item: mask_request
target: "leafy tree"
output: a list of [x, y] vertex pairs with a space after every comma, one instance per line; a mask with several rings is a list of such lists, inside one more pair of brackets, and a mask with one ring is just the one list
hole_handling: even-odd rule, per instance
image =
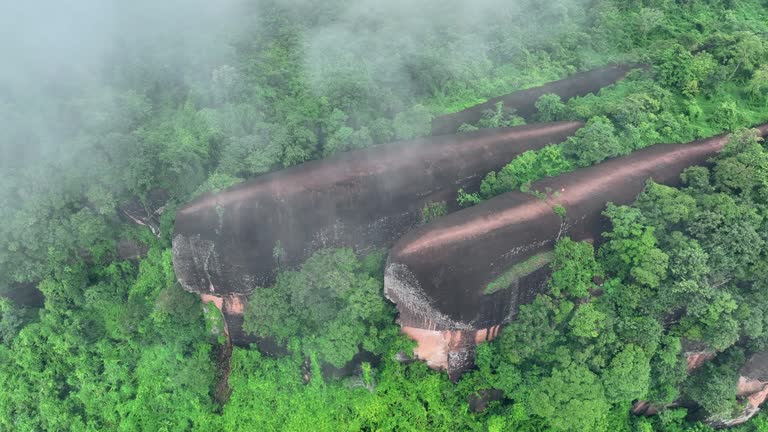
[[3, 428], [46, 429], [116, 429], [121, 426], [133, 429], [157, 429], [171, 425], [183, 429], [192, 427], [198, 418], [211, 412], [213, 405], [210, 395], [214, 377], [211, 347], [205, 335], [199, 302], [196, 297], [181, 290], [176, 283], [170, 260], [170, 251], [161, 252], [154, 248], [137, 271], [132, 264], [118, 262], [95, 270], [82, 266], [67, 269], [60, 277], [46, 280], [39, 285], [48, 300], [38, 322], [25, 326], [11, 342], [0, 350], [7, 357], [0, 367], [0, 375], [7, 390], [0, 397], [0, 424]]
[[24, 327], [31, 318], [31, 313], [26, 308], [18, 306], [6, 298], [0, 296], [0, 342], [9, 345], [16, 336], [21, 328]]
[[635, 205], [639, 208], [650, 225], [660, 229], [667, 227], [673, 227], [682, 222], [688, 220], [695, 211], [696, 207], [696, 202], [694, 198], [674, 188], [658, 184], [649, 179], [643, 191], [637, 199]]
[[654, 288], [665, 278], [669, 257], [660, 249], [656, 247], [657, 241], [652, 227], [647, 226], [643, 216], [639, 210], [623, 206], [615, 206], [610, 202], [603, 214], [609, 218], [613, 226], [613, 231], [603, 234], [609, 241], [601, 247], [600, 252], [605, 264], [605, 268], [623, 277], [630, 277], [639, 284]]
[[577, 131], [575, 135], [567, 140], [563, 146], [563, 152], [565, 156], [573, 158], [576, 162], [576, 166], [588, 166], [602, 161], [608, 158], [628, 153], [629, 149], [626, 144], [622, 144], [616, 134], [615, 127], [607, 117], [594, 117], [582, 128]]
[[317, 251], [299, 270], [282, 273], [273, 288], [260, 290], [251, 298], [245, 320], [244, 329], [263, 337], [273, 337], [284, 344], [295, 338], [302, 338], [302, 352], [316, 354], [320, 359], [340, 368], [359, 352], [361, 341], [366, 341], [365, 348], [375, 353], [381, 352], [381, 341], [377, 340], [377, 329], [391, 320], [391, 311], [381, 295], [381, 281], [376, 279], [364, 269], [350, 249]]
[[687, 227], [687, 232], [699, 241], [710, 256], [709, 263], [713, 273], [721, 278], [736, 276], [742, 277], [749, 272], [748, 267], [758, 262], [760, 252], [764, 246], [764, 242], [756, 230], [762, 220], [761, 216], [744, 207], [737, 205], [733, 199], [723, 194], [713, 194], [700, 199], [702, 209], [696, 213]]
[[422, 209], [422, 223], [428, 223], [441, 217], [447, 215], [447, 206], [446, 202], [443, 201], [439, 202], [430, 202], [426, 204]]
[[465, 192], [463, 188], [460, 188], [457, 192], [457, 203], [462, 207], [466, 207], [480, 203], [482, 199], [478, 193], [469, 193]]
[[204, 117], [198, 111], [192, 102], [187, 102], [181, 110], [171, 111], [159, 117], [157, 121], [140, 130], [139, 135], [156, 155], [165, 175], [159, 178], [157, 186], [163, 187], [174, 192], [178, 197], [189, 193], [205, 180], [205, 167], [212, 150], [214, 136]]
[[690, 97], [696, 96], [700, 91], [701, 84], [704, 82], [713, 74], [717, 67], [716, 62], [712, 55], [704, 51], [694, 55], [688, 50], [680, 45], [676, 44], [661, 53], [657, 70], [662, 82], [678, 90], [683, 94]]
[[607, 315], [596, 307], [594, 303], [590, 302], [583, 305], [577, 308], [575, 313], [569, 323], [573, 335], [586, 338], [597, 338], [606, 326]]
[[394, 119], [393, 126], [396, 138], [401, 139], [409, 139], [421, 136], [429, 135], [431, 128], [431, 121], [433, 117], [427, 108], [421, 105], [416, 105], [407, 111], [398, 114]]
[[601, 270], [594, 257], [594, 247], [588, 242], [575, 242], [566, 237], [558, 242], [555, 247], [555, 258], [551, 265], [553, 271], [550, 281], [550, 288], [556, 296], [562, 291], [574, 297], [585, 297], [589, 294], [589, 290], [593, 285], [592, 278], [601, 274]]
[[670, 403], [678, 397], [679, 393], [679, 384], [687, 377], [687, 365], [684, 356], [681, 355], [682, 347], [680, 339], [671, 335], [665, 335], [662, 339], [660, 348], [651, 359], [650, 363], [651, 369], [651, 379], [650, 390], [648, 395], [650, 401], [660, 404], [665, 404]]
[[685, 169], [681, 175], [682, 182], [693, 190], [700, 193], [705, 193], [712, 192], [713, 189], [710, 183], [710, 175], [708, 167], [694, 166]]
[[733, 130], [739, 126], [743, 121], [743, 114], [740, 110], [735, 101], [731, 100], [728, 100], [721, 103], [718, 108], [714, 113], [711, 120], [719, 127], [726, 130]]
[[736, 371], [731, 369], [724, 365], [718, 366], [711, 363], [707, 363], [700, 368], [686, 380], [684, 387], [686, 394], [694, 400], [708, 412], [712, 416], [716, 418], [728, 418], [734, 411], [736, 407], [736, 384], [738, 377]]
[[752, 32], [745, 31], [739, 32], [734, 35], [737, 41], [728, 54], [728, 62], [733, 68], [729, 78], [731, 79], [741, 70], [748, 72], [753, 71], [765, 58], [768, 53], [768, 47], [763, 38]]
[[766, 94], [768, 94], [768, 65], [763, 65], [753, 73], [753, 75], [748, 85], [748, 90], [753, 98], [757, 100], [765, 100]]
[[505, 109], [501, 101], [496, 104], [494, 109], [485, 110], [477, 124], [477, 128], [481, 129], [488, 128], [513, 127], [526, 124], [525, 123], [524, 119], [514, 114], [514, 110]]
[[485, 199], [513, 190], [526, 188], [533, 181], [545, 177], [552, 176], [569, 171], [573, 168], [571, 163], [565, 158], [561, 146], [551, 145], [537, 151], [527, 151], [520, 155], [511, 162], [503, 167], [499, 172], [491, 172], [483, 179], [480, 189], [480, 195]]
[[651, 370], [648, 357], [642, 349], [636, 345], [628, 344], [611, 361], [609, 367], [605, 369], [602, 376], [602, 380], [606, 395], [609, 400], [614, 402], [625, 401], [631, 401], [644, 398], [647, 394], [650, 382], [650, 376]]
[[530, 305], [521, 305], [518, 318], [509, 325], [494, 342], [495, 355], [502, 368], [507, 368], [506, 364], [517, 367], [533, 363], [533, 359], [545, 363], [552, 363], [556, 361], [558, 356], [554, 351], [557, 346], [563, 343], [563, 331], [561, 327], [574, 307], [573, 303], [566, 301], [556, 302], [548, 296], [540, 295]]
[[263, 130], [254, 135], [249, 135], [231, 139], [223, 149], [219, 163], [218, 170], [221, 174], [233, 177], [247, 177], [267, 172], [279, 163], [282, 157], [281, 140], [273, 135], [267, 130]]
[[555, 429], [564, 431], [605, 430], [607, 413], [609, 409], [609, 404], [605, 396], [603, 386], [597, 376], [584, 366], [572, 363], [562, 368], [556, 368], [533, 389], [527, 401], [527, 406], [531, 413], [543, 418]]
[[714, 173], [715, 187], [733, 193], [738, 193], [743, 196], [758, 199], [757, 195], [766, 193], [768, 186], [765, 182], [766, 175], [768, 175], [768, 154], [761, 144], [762, 140], [757, 131], [753, 129], [743, 129], [731, 135], [730, 139], [720, 158], [715, 162]]
[[542, 95], [536, 102], [535, 105], [538, 111], [538, 115], [537, 119], [542, 122], [549, 122], [559, 120], [565, 110], [565, 105], [562, 101], [560, 96], [551, 93]]
[[682, 280], [703, 281], [709, 275], [711, 270], [708, 264], [709, 259], [708, 255], [696, 240], [690, 239], [686, 237], [680, 232], [673, 232], [669, 240], [672, 245], [669, 252], [670, 260], [669, 271], [671, 276], [678, 280]]
[[652, 8], [642, 7], [637, 14], [636, 20], [639, 33], [642, 39], [647, 39], [648, 34], [663, 24], [665, 18], [663, 10]]

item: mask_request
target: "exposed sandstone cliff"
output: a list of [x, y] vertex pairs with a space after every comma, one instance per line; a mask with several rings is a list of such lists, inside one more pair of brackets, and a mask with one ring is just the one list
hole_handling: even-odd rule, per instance
[[731, 418], [725, 419], [709, 419], [708, 423], [715, 427], [726, 427], [738, 425], [745, 422], [756, 415], [768, 397], [768, 351], [754, 353], [739, 371], [740, 375], [737, 387], [737, 399], [744, 403], [744, 407], [740, 413]]
[[[521, 279], [546, 268], [526, 266], [526, 272], [515, 269], [530, 262], [547, 262], [538, 258], [550, 252], [558, 239], [566, 235], [575, 240], [597, 238], [607, 227], [601, 213], [607, 201], [626, 205], [632, 202], [650, 178], [659, 183], [674, 185], [679, 183], [679, 175], [686, 167], [704, 163], [722, 149], [728, 140], [727, 134], [686, 144], [663, 144], [640, 150], [630, 155], [613, 159], [594, 166], [534, 183], [530, 188], [546, 194], [545, 198], [514, 191], [491, 199], [476, 206], [453, 213], [425, 226], [414, 229], [394, 245], [390, 252], [385, 272], [385, 295], [398, 306], [400, 325], [435, 331], [470, 332], [506, 323], [517, 313], [518, 306], [528, 302], [533, 296], [528, 292], [541, 286]], [[466, 344], [466, 352], [451, 351], [454, 357], [471, 360], [471, 348]], [[762, 134], [768, 133], [768, 125], [759, 127]], [[425, 359], [434, 364], [442, 364], [436, 359]], [[556, 209], [565, 209], [564, 215]]]
[[[744, 423], [756, 415], [768, 397], [768, 351], [764, 351], [753, 354], [739, 371], [739, 377], [736, 390], [737, 400], [744, 406], [739, 413], [729, 418], [713, 418], [690, 401], [676, 401], [666, 406], [656, 406], [646, 401], [636, 401], [632, 408], [632, 414], [650, 416], [655, 415], [665, 409], [679, 407], [686, 407], [693, 411], [696, 418], [701, 420], [716, 428], [724, 428], [739, 425]], [[686, 343], [687, 347], [683, 354], [686, 358], [689, 374], [714, 358], [716, 353], [703, 346], [698, 346], [694, 344]]]
[[254, 341], [242, 332], [242, 313], [229, 313], [226, 305], [236, 298], [244, 300], [257, 286], [270, 286], [279, 268], [297, 266], [318, 249], [329, 247], [351, 247], [360, 252], [389, 246], [406, 232], [421, 223], [421, 213], [425, 204], [438, 201], [454, 202], [456, 190], [461, 187], [476, 187], [485, 173], [498, 168], [524, 151], [562, 141], [582, 125], [577, 122], [560, 122], [548, 124], [489, 130], [453, 136], [431, 138], [380, 146], [370, 149], [346, 153], [325, 160], [312, 162], [257, 178], [214, 195], [203, 196], [181, 209], [177, 215], [173, 240], [173, 263], [179, 281], [186, 290], [222, 298], [230, 336], [234, 344], [245, 345]]

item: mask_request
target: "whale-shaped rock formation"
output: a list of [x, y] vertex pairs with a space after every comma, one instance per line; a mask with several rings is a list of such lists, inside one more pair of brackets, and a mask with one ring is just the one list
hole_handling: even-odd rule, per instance
[[[390, 252], [385, 272], [385, 295], [398, 306], [400, 323], [404, 332], [418, 341], [417, 356], [433, 367], [447, 369], [450, 375], [455, 376], [472, 365], [474, 343], [496, 336], [499, 326], [511, 320], [520, 305], [531, 301], [546, 279], [547, 267], [555, 241], [566, 235], [576, 240], [597, 238], [607, 227], [601, 214], [606, 202], [629, 205], [642, 190], [647, 179], [670, 185], [678, 184], [681, 172], [688, 166], [704, 163], [724, 147], [728, 139], [727, 134], [686, 144], [662, 144], [640, 150], [630, 155], [609, 160], [600, 164], [536, 182], [530, 189], [546, 193], [546, 199], [514, 190], [467, 209], [456, 212], [412, 231], [397, 242]], [[758, 127], [762, 135], [768, 134], [768, 125]]]
[[177, 212], [173, 238], [173, 262], [177, 277], [186, 290], [202, 294], [222, 308], [231, 342], [242, 345], [256, 341], [242, 331], [242, 313], [249, 294], [258, 286], [268, 286], [273, 283], [278, 270], [300, 264], [319, 249], [330, 247], [353, 247], [359, 253], [390, 246], [406, 232], [421, 223], [422, 210], [427, 203], [444, 201], [453, 203], [458, 188], [476, 188], [486, 172], [498, 169], [524, 151], [538, 149], [564, 140], [583, 125], [578, 122], [558, 122], [510, 128], [491, 129], [456, 135], [426, 138], [377, 146], [369, 149], [344, 153], [322, 160], [310, 162], [256, 178], [218, 193], [201, 196]]
[[425, 204], [434, 201], [452, 201], [458, 188], [477, 186], [485, 173], [499, 168], [524, 151], [538, 149], [548, 144], [561, 142], [583, 125], [578, 122], [560, 122], [511, 128], [483, 130], [464, 134], [426, 138], [378, 146], [369, 149], [344, 153], [322, 160], [314, 161], [262, 176], [214, 194], [199, 197], [178, 211], [173, 234], [174, 267], [181, 283], [188, 291], [217, 295], [250, 293], [255, 287], [271, 285], [279, 268], [300, 264], [318, 249], [330, 247], [352, 247], [362, 253], [376, 248], [387, 247], [421, 221], [421, 211]]
[[514, 110], [515, 114], [529, 120], [538, 111], [535, 104], [542, 95], [551, 93], [556, 94], [563, 100], [598, 92], [602, 88], [623, 79], [632, 69], [648, 67], [643, 65], [612, 65], [572, 75], [562, 80], [552, 82], [541, 86], [515, 92], [502, 96], [493, 98], [484, 103], [473, 106], [461, 111], [437, 117], [432, 122], [432, 135], [455, 133], [462, 124], [473, 124], [479, 121], [486, 110], [493, 110], [498, 102], [502, 102], [505, 109]]
[[[498, 169], [523, 151], [562, 141], [581, 125], [563, 122], [428, 138], [390, 144], [343, 154], [265, 175], [215, 194], [202, 196], [182, 208], [177, 214], [173, 238], [173, 260], [175, 271], [182, 286], [221, 306], [232, 342], [243, 344], [255, 341], [242, 332], [242, 310], [249, 294], [257, 287], [272, 284], [278, 269], [298, 265], [319, 248], [346, 246], [363, 253], [373, 248], [388, 247], [403, 234], [421, 222], [421, 209], [429, 202], [447, 201], [450, 210], [455, 210], [454, 194], [458, 188], [476, 189], [485, 173]], [[453, 133], [462, 123], [478, 121], [485, 110], [502, 99], [509, 108], [529, 117], [535, 112], [535, 101], [544, 93], [556, 93], [565, 99], [595, 91], [624, 77], [634, 66], [622, 65], [603, 68], [579, 74], [551, 84], [506, 95], [462, 112], [435, 119], [435, 135], [442, 129]]]

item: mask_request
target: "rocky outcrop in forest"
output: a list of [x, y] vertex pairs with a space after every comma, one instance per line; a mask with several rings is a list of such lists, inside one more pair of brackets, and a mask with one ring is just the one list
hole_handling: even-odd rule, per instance
[[631, 70], [644, 66], [638, 65], [613, 65], [572, 75], [565, 79], [491, 99], [484, 103], [476, 105], [461, 111], [435, 118], [432, 122], [432, 135], [455, 133], [462, 124], [473, 124], [479, 121], [487, 110], [493, 110], [498, 103], [503, 103], [504, 109], [529, 121], [537, 112], [536, 103], [540, 97], [546, 94], [556, 94], [563, 100], [592, 93], [596, 93], [602, 88], [612, 84], [624, 78]]
[[[511, 321], [520, 306], [531, 301], [546, 278], [542, 273], [551, 259], [553, 247], [557, 240], [565, 236], [578, 240], [598, 238], [607, 227], [601, 213], [606, 202], [629, 205], [642, 190], [647, 180], [670, 185], [679, 184], [679, 176], [686, 167], [704, 163], [722, 149], [728, 140], [727, 134], [687, 144], [668, 144], [658, 145], [584, 169], [535, 182], [530, 189], [533, 193], [509, 192], [470, 208], [459, 211], [410, 232], [391, 248], [385, 274], [385, 295], [397, 305], [401, 324], [405, 332], [418, 341], [417, 355], [433, 366], [446, 369], [451, 377], [472, 366], [472, 349], [476, 341], [493, 337], [499, 326]], [[768, 134], [768, 124], [758, 127], [762, 135]]]
[[216, 194], [202, 196], [179, 210], [173, 235], [175, 268], [182, 285], [189, 291], [210, 294], [249, 293], [257, 286], [270, 286], [280, 267], [289, 268], [301, 263], [318, 249], [332, 247], [353, 247], [361, 253], [388, 246], [395, 240], [420, 223], [422, 210], [427, 203], [451, 200], [458, 188], [477, 186], [482, 176], [490, 170], [497, 169], [520, 153], [564, 140], [583, 125], [577, 122], [556, 123], [477, 131], [464, 134], [426, 138], [378, 146], [300, 165], [260, 177]]
[[[716, 428], [723, 428], [743, 424], [757, 414], [768, 397], [768, 351], [761, 351], [751, 355], [738, 372], [738, 381], [736, 385], [736, 396], [741, 408], [737, 414], [729, 417], [714, 417], [690, 401], [680, 400], [666, 406], [656, 406], [645, 401], [636, 401], [632, 408], [632, 413], [636, 415], [652, 416], [667, 408], [685, 407], [693, 412], [693, 417], [703, 421]], [[699, 349], [687, 350], [684, 354], [687, 364], [688, 374], [693, 372], [714, 358], [716, 353], [701, 346]]]
[[[201, 196], [178, 211], [173, 234], [174, 268], [181, 284], [186, 290], [210, 297], [223, 311], [233, 343], [246, 344], [254, 341], [242, 332], [243, 308], [254, 287], [272, 285], [278, 270], [298, 265], [318, 249], [330, 247], [352, 247], [360, 253], [391, 246], [398, 238], [423, 222], [422, 212], [426, 205], [446, 203], [446, 210], [456, 210], [454, 194], [459, 188], [476, 189], [485, 173], [498, 169], [521, 153], [563, 141], [583, 125], [576, 122], [561, 122], [502, 129], [483, 130], [456, 135], [436, 136], [378, 146], [369, 149], [344, 153], [265, 175], [215, 194]], [[528, 116], [534, 112], [536, 99], [546, 93], [555, 93], [565, 99], [593, 92], [626, 76], [633, 66], [620, 64], [582, 73], [544, 86], [512, 93], [458, 113], [437, 118], [433, 124], [433, 133], [454, 132], [463, 123], [477, 121], [489, 107], [502, 102], [519, 114]]]
[[[174, 268], [183, 287], [189, 291], [244, 302], [255, 287], [271, 285], [279, 269], [297, 266], [318, 249], [333, 247], [352, 247], [360, 253], [388, 247], [404, 234], [421, 223], [423, 208], [429, 203], [452, 202], [457, 189], [464, 187], [477, 187], [483, 174], [500, 167], [520, 153], [562, 141], [583, 125], [578, 122], [554, 123], [488, 130], [388, 144], [304, 164], [257, 178], [214, 195], [205, 195], [183, 207], [177, 214], [173, 238]], [[237, 324], [233, 322], [230, 329], [236, 343], [247, 343], [248, 339], [238, 337]], [[224, 310], [228, 320], [241, 320], [240, 308], [233, 308], [231, 313]]]

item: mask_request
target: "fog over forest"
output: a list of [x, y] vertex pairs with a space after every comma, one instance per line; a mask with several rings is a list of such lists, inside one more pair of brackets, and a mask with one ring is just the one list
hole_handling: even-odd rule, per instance
[[768, 4], [765, 0], [134, 0], [4, 0], [0, 8], [0, 431], [335, 431], [710, 432], [726, 425], [739, 432], [768, 432], [768, 219]]
[[[216, 2], [178, 0], [158, 2], [143, 0], [122, 4], [93, 0], [77, 0], [67, 3], [39, 1], [6, 3], [0, 15], [0, 50], [6, 65], [0, 72], [0, 148], [3, 166], [9, 168], [45, 155], [54, 160], [67, 158], [78, 144], [71, 141], [80, 132], [75, 120], [103, 110], [117, 91], [151, 92], [150, 85], [187, 86], [198, 97], [209, 93], [217, 77], [226, 82], [227, 67], [238, 66], [234, 46], [245, 43], [247, 31], [282, 32], [285, 28], [254, 29], [254, 25], [271, 3], [263, 1], [228, 0]], [[482, 74], [500, 60], [507, 61], [548, 40], [552, 40], [584, 18], [586, 0], [567, 0], [544, 4], [490, 0], [474, 2], [428, 0], [414, 5], [406, 1], [383, 2], [375, 0], [331, 2], [291, 0], [279, 3], [296, 19], [296, 25], [307, 30], [302, 33], [301, 63], [318, 98], [332, 94], [341, 76], [360, 84], [357, 105], [382, 96], [375, 91], [393, 93], [406, 100], [429, 89], [414, 75], [419, 68], [429, 67], [430, 78], [442, 81], [458, 74]], [[523, 17], [535, 8], [542, 18], [534, 22]], [[366, 82], [376, 83], [382, 90], [367, 89]], [[407, 106], [394, 106], [387, 109], [402, 110]], [[511, 27], [500, 33], [501, 24]]]

